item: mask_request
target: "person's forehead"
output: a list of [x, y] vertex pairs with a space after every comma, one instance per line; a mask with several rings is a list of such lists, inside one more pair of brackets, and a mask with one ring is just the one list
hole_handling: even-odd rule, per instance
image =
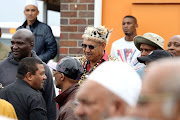
[[37, 64], [37, 67], [40, 69], [44, 69], [44, 68], [43, 64]]
[[90, 98], [88, 99], [92, 98], [90, 99], [96, 99], [97, 97], [97, 99], [102, 96], [102, 95], [104, 91], [103, 92], [104, 88], [104, 87], [93, 81], [89, 80], [87, 81], [81, 85], [79, 90], [77, 94], [77, 97], [80, 98]]
[[176, 42], [180, 43], [180, 37], [173, 37], [168, 41], [171, 42]]
[[84, 43], [88, 44], [89, 45], [97, 45], [99, 43], [91, 40], [84, 39], [83, 42]]
[[124, 18], [123, 21], [124, 22], [134, 22], [136, 21], [132, 18], [126, 17], [128, 18]]
[[29, 41], [28, 38], [25, 38], [21, 36], [13, 36], [11, 40], [11, 41], [18, 42], [24, 42], [24, 43]]
[[143, 43], [140, 45], [140, 48], [154, 48], [156, 47]]
[[25, 42], [25, 40], [23, 38], [19, 37], [12, 37], [11, 41], [20, 42]]
[[34, 9], [38, 10], [36, 6], [32, 5], [28, 5], [24, 8], [27, 9]]

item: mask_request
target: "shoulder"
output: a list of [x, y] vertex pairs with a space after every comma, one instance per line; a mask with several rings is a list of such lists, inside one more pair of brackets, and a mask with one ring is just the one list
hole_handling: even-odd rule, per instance
[[4, 69], [12, 65], [13, 65], [8, 59], [7, 57], [6, 59], [0, 62], [0, 69]]
[[87, 60], [85, 56], [84, 55], [80, 57], [76, 57], [81, 63], [83, 66], [86, 60]]
[[32, 50], [31, 52], [32, 56], [33, 57], [40, 60], [41, 61], [42, 61], [46, 74], [47, 73], [51, 72], [48, 65], [41, 60], [37, 55], [35, 52], [35, 51]]
[[62, 118], [64, 120], [77, 120], [77, 119], [73, 113], [74, 113], [74, 108], [78, 105], [73, 101], [75, 100], [72, 100], [68, 101], [69, 102], [65, 105], [64, 105], [62, 109], [61, 108], [58, 116], [58, 118]]
[[10, 103], [3, 99], [0, 99], [0, 108], [12, 109], [13, 107]]
[[39, 22], [38, 24], [38, 28], [39, 27], [47, 29], [51, 29], [49, 25], [45, 24], [46, 23]]
[[[0, 99], [0, 107], [3, 111], [3, 115], [6, 116], [13, 118], [16, 118], [17, 120], [17, 118], [13, 105], [6, 101], [7, 100]], [[1, 112], [1, 114], [2, 114], [2, 113]]]
[[125, 38], [124, 40], [124, 37], [119, 39], [115, 41], [114, 41], [112, 45], [121, 44], [123, 41], [124, 43]]
[[25, 27], [21, 26], [23, 25], [19, 26], [16, 30], [16, 31]]

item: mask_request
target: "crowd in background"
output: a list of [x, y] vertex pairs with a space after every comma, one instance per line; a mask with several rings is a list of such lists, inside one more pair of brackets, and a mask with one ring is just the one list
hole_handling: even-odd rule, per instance
[[[138, 21], [134, 16], [128, 15], [123, 18], [122, 23], [122, 27], [125, 36], [112, 44], [111, 51], [111, 55], [108, 55], [105, 49], [111, 34], [113, 31], [108, 29], [103, 26], [96, 27], [90, 26], [86, 27], [82, 36], [83, 41], [82, 46], [84, 55], [79, 57], [71, 57], [67, 56], [59, 60], [59, 62], [47, 63], [57, 55], [57, 44], [52, 33], [51, 29], [48, 25], [37, 20], [37, 15], [39, 14], [38, 7], [36, 0], [27, 0], [24, 11], [26, 20], [17, 30], [13, 35], [11, 41], [11, 48], [0, 42], [0, 115], [0, 119], [36, 120], [124, 120], [180, 120], [180, 57], [180, 35], [175, 35], [170, 38], [166, 49], [164, 49], [164, 37], [152, 32], [148, 32], [141, 36], [137, 35]], [[61, 92], [56, 96], [54, 84]], [[53, 83], [53, 76], [55, 80]], [[0, 35], [1, 37], [1, 28]]]

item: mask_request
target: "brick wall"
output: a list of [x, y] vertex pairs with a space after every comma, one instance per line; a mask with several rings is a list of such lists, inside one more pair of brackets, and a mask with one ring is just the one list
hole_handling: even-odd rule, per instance
[[77, 56], [81, 56], [83, 53], [83, 51], [81, 47], [82, 39], [82, 35], [85, 29], [88, 25], [93, 25], [94, 23], [94, 0], [60, 0], [60, 4], [61, 20], [61, 26], [60, 45], [59, 51], [60, 55], [60, 58], [67, 56], [73, 56], [73, 57]]

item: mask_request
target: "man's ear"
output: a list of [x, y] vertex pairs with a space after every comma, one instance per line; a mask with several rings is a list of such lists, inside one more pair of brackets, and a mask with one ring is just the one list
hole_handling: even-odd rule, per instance
[[39, 15], [39, 11], [38, 9], [38, 14], [36, 15]]
[[60, 73], [61, 75], [61, 81], [64, 81], [65, 77], [66, 76], [62, 73]]
[[29, 71], [25, 76], [28, 81], [32, 81], [32, 75]]
[[30, 47], [32, 50], [34, 46], [34, 42], [32, 40], [30, 43]]
[[117, 114], [124, 116], [125, 115], [125, 111], [126, 107], [125, 109], [125, 103], [121, 100], [119, 99], [115, 101], [116, 110], [118, 113]]
[[118, 99], [116, 102], [116, 110], [118, 111], [117, 116], [118, 114], [124, 116], [126, 113], [127, 105], [122, 99]]
[[138, 24], [136, 24], [135, 26], [136, 30], [138, 28]]
[[112, 104], [110, 108], [110, 114], [114, 116], [121, 115], [123, 116], [125, 113], [125, 106], [123, 102], [121, 102], [123, 101], [119, 99], [115, 99]]
[[103, 48], [105, 51], [106, 44], [107, 43], [102, 43]]

